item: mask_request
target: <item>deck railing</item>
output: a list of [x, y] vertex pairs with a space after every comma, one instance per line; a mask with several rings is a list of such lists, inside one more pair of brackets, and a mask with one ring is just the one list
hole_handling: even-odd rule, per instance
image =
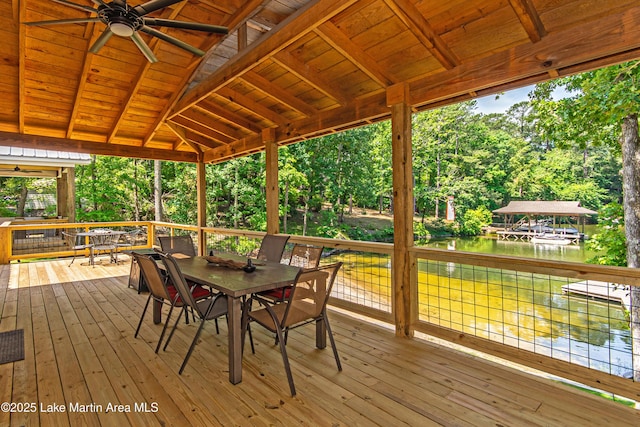
[[[414, 268], [411, 282], [413, 323], [414, 329], [459, 344], [640, 401], [640, 386], [628, 378], [633, 370], [631, 337], [628, 312], [630, 300], [624, 297], [631, 287], [640, 285], [640, 270], [632, 269], [462, 252], [416, 247], [410, 250]], [[285, 262], [290, 249], [295, 242], [325, 247], [323, 264], [339, 260], [344, 263], [333, 290], [331, 304], [355, 312], [393, 323], [393, 291], [391, 279], [393, 245], [389, 244], [295, 236], [291, 236], [284, 257]], [[264, 232], [210, 228], [153, 222], [123, 223], [57, 224], [51, 227], [82, 229], [110, 227], [115, 228], [143, 227], [146, 231], [139, 247], [152, 247], [156, 236], [190, 233], [202, 252], [232, 252], [249, 256], [256, 253]], [[72, 252], [43, 250], [30, 255], [11, 252], [10, 260], [38, 257], [70, 256]], [[571, 295], [567, 287], [577, 283], [582, 291], [593, 293], [585, 298]], [[31, 226], [5, 225], [0, 229], [0, 237]], [[615, 301], [622, 295], [622, 303]], [[9, 239], [8, 248], [13, 250]]]

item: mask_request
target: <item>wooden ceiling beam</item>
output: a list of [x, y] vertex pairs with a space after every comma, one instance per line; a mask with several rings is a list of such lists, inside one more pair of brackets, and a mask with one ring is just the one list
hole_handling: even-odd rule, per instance
[[381, 68], [378, 61], [370, 56], [354, 43], [337, 27], [332, 22], [328, 21], [316, 29], [316, 33], [332, 47], [339, 52], [352, 63], [380, 85], [383, 89], [400, 81], [388, 71]]
[[485, 88], [499, 85], [537, 75], [542, 76], [539, 81], [549, 80], [549, 70], [557, 70], [560, 74], [563, 68], [620, 53], [619, 46], [640, 47], [640, 27], [634, 23], [640, 22], [640, 6], [604, 18], [596, 22], [587, 22], [544, 38], [538, 43], [518, 46], [459, 66], [452, 70], [448, 70], [411, 82], [412, 105], [427, 104], [473, 91], [479, 91]]
[[[207, 62], [208, 54], [201, 58], [197, 58], [192, 64], [197, 64], [197, 66], [192, 66], [193, 72], [186, 75], [180, 86], [184, 89], [176, 91], [168, 102], [166, 106], [158, 116], [151, 128], [152, 130], [145, 139], [145, 145], [152, 140], [162, 125], [172, 116], [171, 112], [175, 107], [179, 100], [181, 100], [186, 89], [197, 74], [198, 68]], [[240, 25], [250, 16], [263, 7], [264, 0], [251, 0], [238, 9], [237, 12], [228, 19], [223, 25], [228, 27], [232, 30]], [[203, 46], [205, 52], [212, 51], [212, 48], [216, 42], [219, 43], [224, 39], [220, 35], [212, 36], [208, 40], [207, 46]]]
[[176, 151], [117, 144], [106, 144], [98, 142], [78, 140], [74, 139], [56, 138], [5, 132], [0, 132], [0, 145], [37, 149], [46, 149], [60, 151], [70, 151], [80, 153], [136, 158], [164, 160], [182, 162], [197, 162], [197, 154], [190, 152]]
[[294, 74], [309, 85], [334, 100], [339, 104], [344, 105], [348, 104], [349, 100], [339, 91], [335, 89], [333, 84], [323, 77], [319, 71], [303, 63], [287, 52], [282, 51], [273, 57], [272, 61]]
[[246, 135], [237, 129], [218, 119], [208, 114], [200, 108], [194, 107], [182, 113], [181, 116], [198, 123], [204, 126], [227, 136], [233, 139], [238, 139], [242, 138]]
[[511, 6], [524, 28], [530, 39], [533, 43], [540, 41], [547, 33], [536, 9], [531, 0], [509, 0]]
[[178, 114], [207, 97], [243, 74], [260, 64], [268, 58], [281, 51], [323, 23], [352, 5], [358, 0], [312, 0], [279, 24], [268, 36], [255, 43], [252, 49], [247, 50], [233, 58], [217, 71], [204, 80], [186, 94], [175, 106], [170, 113], [170, 117]]
[[[187, 141], [198, 146], [203, 146], [209, 149], [214, 149], [221, 146], [223, 146], [226, 144], [222, 144], [200, 134], [187, 130], [186, 135]], [[198, 147], [200, 152], [203, 151]]]
[[173, 123], [166, 123], [167, 127], [185, 144], [187, 145], [200, 156], [202, 155], [202, 151], [198, 145], [188, 140], [187, 134], [186, 130], [180, 127]]
[[261, 135], [257, 135], [236, 141], [230, 144], [206, 151], [204, 154], [204, 163], [220, 163], [235, 158], [262, 151], [266, 148]]
[[433, 55], [445, 69], [451, 69], [461, 64], [461, 62], [436, 32], [434, 31], [429, 22], [422, 18], [422, 14], [415, 6], [413, 1], [407, 0], [383, 0], [387, 5], [419, 40]]
[[[17, 108], [18, 116], [18, 129], [20, 133], [25, 133], [25, 111], [26, 89], [25, 85], [26, 53], [26, 25], [20, 25], [18, 31], [19, 31], [18, 38], [19, 36], [18, 56], [19, 60], [18, 67], [19, 67], [18, 72], [19, 76], [18, 87], [19, 96]], [[14, 0], [13, 5], [14, 18], [16, 15], [21, 19], [14, 19], [18, 22], [24, 22], [26, 14], [26, 2], [17, 0]]]
[[226, 98], [227, 100], [239, 105], [242, 107], [251, 111], [255, 114], [277, 125], [286, 125], [286, 119], [272, 110], [260, 104], [254, 100], [234, 90], [224, 87], [219, 90], [218, 94]]
[[[67, 139], [72, 137], [75, 122], [78, 115], [80, 103], [82, 99], [87, 80], [87, 76], [91, 68], [92, 61], [94, 54], [90, 53], [89, 49], [92, 44], [102, 32], [96, 31], [96, 24], [87, 23], [85, 31], [85, 35], [88, 35], [85, 53], [84, 55], [82, 68], [76, 89], [75, 97], [66, 133]], [[109, 142], [111, 138], [107, 138], [107, 142]]]
[[262, 129], [252, 121], [247, 119], [244, 117], [228, 110], [215, 103], [208, 100], [204, 100], [199, 103], [196, 106], [205, 110], [212, 114], [232, 123], [253, 133], [260, 133]]
[[284, 104], [308, 117], [317, 113], [318, 111], [308, 104], [292, 95], [281, 87], [271, 82], [253, 71], [244, 74], [241, 78], [245, 83], [253, 87], [268, 96]]
[[222, 144], [227, 144], [231, 143], [236, 140], [224, 134], [200, 124], [180, 115], [175, 117], [171, 119], [171, 122], [180, 126], [185, 129], [201, 135], [210, 139], [218, 142]]

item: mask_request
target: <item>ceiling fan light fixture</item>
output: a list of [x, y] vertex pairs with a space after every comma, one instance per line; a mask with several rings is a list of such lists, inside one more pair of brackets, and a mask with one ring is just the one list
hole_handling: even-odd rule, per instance
[[131, 37], [134, 32], [134, 28], [130, 26], [129, 22], [111, 22], [109, 25], [110, 30], [116, 35], [122, 37]]

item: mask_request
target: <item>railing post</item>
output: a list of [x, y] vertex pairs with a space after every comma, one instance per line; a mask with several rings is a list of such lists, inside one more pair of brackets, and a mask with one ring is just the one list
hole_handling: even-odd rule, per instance
[[11, 230], [9, 227], [12, 221], [6, 221], [0, 225], [0, 264], [9, 264], [9, 259], [11, 255], [12, 247]]

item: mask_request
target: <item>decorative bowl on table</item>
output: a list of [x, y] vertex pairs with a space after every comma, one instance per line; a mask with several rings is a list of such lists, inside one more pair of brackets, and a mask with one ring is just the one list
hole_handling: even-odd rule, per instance
[[247, 265], [243, 262], [237, 261], [231, 259], [227, 259], [216, 256], [204, 256], [205, 260], [210, 264], [217, 266], [229, 268], [234, 269], [243, 269]]

